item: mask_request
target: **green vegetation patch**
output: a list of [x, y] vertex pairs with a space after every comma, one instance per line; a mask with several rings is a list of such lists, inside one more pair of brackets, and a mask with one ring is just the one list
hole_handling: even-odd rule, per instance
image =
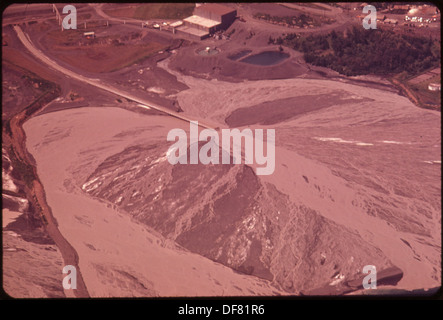
[[302, 37], [294, 33], [276, 39], [270, 38], [268, 42], [287, 46], [304, 53], [306, 62], [319, 66], [327, 67], [345, 75], [351, 76], [369, 74], [387, 75], [399, 73], [405, 71], [412, 75], [420, 73], [432, 67], [438, 67], [440, 59], [440, 43], [429, 38], [397, 34], [389, 30], [375, 29], [366, 30], [360, 27], [355, 27], [342, 33], [333, 31], [325, 35], [311, 35]]
[[310, 16], [305, 14], [301, 14], [297, 16], [271, 16], [270, 14], [258, 12], [252, 16], [256, 19], [264, 20], [271, 23], [283, 25], [290, 27], [295, 27], [293, 26], [301, 27], [310, 26], [308, 25], [316, 26], [321, 25]]
[[14, 150], [12, 146], [11, 145], [9, 152], [11, 163], [13, 170], [17, 172], [28, 187], [31, 187], [33, 182], [36, 178], [33, 167], [30, 165], [24, 162], [17, 157]]

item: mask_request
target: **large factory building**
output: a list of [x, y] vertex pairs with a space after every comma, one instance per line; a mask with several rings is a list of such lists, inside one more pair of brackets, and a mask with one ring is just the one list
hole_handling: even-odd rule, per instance
[[219, 22], [218, 29], [226, 29], [233, 23], [235, 19], [237, 14], [236, 10], [226, 6], [215, 3], [209, 3], [196, 7], [194, 10], [194, 15]]
[[195, 8], [192, 16], [183, 19], [183, 24], [174, 31], [186, 33], [194, 38], [203, 39], [216, 31], [227, 29], [234, 21], [237, 14], [236, 10], [226, 6], [215, 3], [206, 3]]

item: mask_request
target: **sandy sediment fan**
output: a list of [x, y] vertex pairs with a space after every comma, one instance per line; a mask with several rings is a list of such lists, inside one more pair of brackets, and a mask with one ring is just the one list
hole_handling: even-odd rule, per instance
[[[316, 296], [341, 295], [356, 291], [363, 289], [363, 279], [368, 275], [362, 275], [362, 276], [352, 280], [344, 281], [334, 286], [328, 285], [300, 293], [303, 295]], [[382, 270], [379, 272], [377, 272], [377, 286], [384, 285], [396, 285], [403, 277], [403, 272], [399, 267], [394, 266]]]

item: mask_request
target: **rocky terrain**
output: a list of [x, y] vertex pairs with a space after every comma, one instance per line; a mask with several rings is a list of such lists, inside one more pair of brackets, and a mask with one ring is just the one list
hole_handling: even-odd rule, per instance
[[[212, 121], [221, 118], [222, 113], [227, 120], [232, 111], [260, 99], [260, 91], [271, 101], [276, 98], [276, 106], [271, 111], [279, 110], [281, 115], [269, 127], [276, 128], [276, 169], [273, 175], [258, 177], [249, 165], [171, 165], [167, 160], [166, 153], [170, 145], [166, 140], [167, 129], [148, 115], [137, 115], [144, 124], [115, 118], [107, 111], [68, 111], [40, 116], [30, 121], [30, 148], [40, 164], [62, 156], [58, 163], [67, 162], [64, 146], [70, 146], [73, 159], [63, 165], [71, 178], [62, 180], [52, 169], [42, 169], [43, 182], [49, 176], [69, 193], [74, 192], [105, 201], [109, 205], [129, 214], [134, 220], [154, 230], [185, 249], [232, 268], [240, 273], [264, 279], [283, 292], [293, 294], [326, 293], [332, 287], [339, 293], [355, 290], [361, 283], [363, 265], [375, 265], [381, 274], [386, 270], [386, 284], [408, 289], [433, 286], [438, 283], [440, 203], [439, 198], [439, 113], [415, 108], [409, 101], [390, 92], [358, 87], [326, 80], [283, 80], [254, 82], [254, 89], [245, 91], [249, 84], [234, 90], [231, 83], [217, 82], [217, 92], [223, 101], [223, 95], [240, 90], [242, 98], [225, 104], [223, 111], [213, 115]], [[217, 106], [205, 100], [206, 92], [211, 92], [212, 81], [202, 88], [203, 80], [191, 80], [183, 79], [190, 88], [177, 96], [185, 112], [208, 113]], [[305, 95], [320, 91], [336, 99], [329, 101], [330, 106], [319, 110], [303, 107], [303, 101], [311, 101]], [[90, 132], [88, 145], [80, 144], [83, 129]], [[200, 100], [200, 104], [186, 102], [188, 96]], [[65, 112], [70, 113], [68, 122], [60, 118]], [[423, 134], [421, 124], [425, 120], [428, 130]], [[119, 129], [108, 130], [117, 120]], [[298, 108], [294, 116], [284, 114]], [[414, 137], [414, 130], [421, 133], [421, 138]], [[281, 96], [291, 96], [281, 103]], [[186, 124], [176, 124], [187, 131]], [[89, 129], [93, 120], [97, 128]], [[47, 191], [51, 202], [51, 187]], [[264, 89], [274, 87], [273, 93]], [[40, 127], [48, 128], [38, 134]]]

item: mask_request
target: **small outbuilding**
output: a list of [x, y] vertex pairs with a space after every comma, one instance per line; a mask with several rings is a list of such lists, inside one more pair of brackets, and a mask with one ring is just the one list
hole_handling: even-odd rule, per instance
[[85, 32], [84, 31], [83, 36], [88, 39], [93, 38], [95, 38], [95, 32], [91, 31], [92, 32]]
[[429, 91], [441, 91], [441, 84], [439, 83], [429, 83], [428, 88]]

